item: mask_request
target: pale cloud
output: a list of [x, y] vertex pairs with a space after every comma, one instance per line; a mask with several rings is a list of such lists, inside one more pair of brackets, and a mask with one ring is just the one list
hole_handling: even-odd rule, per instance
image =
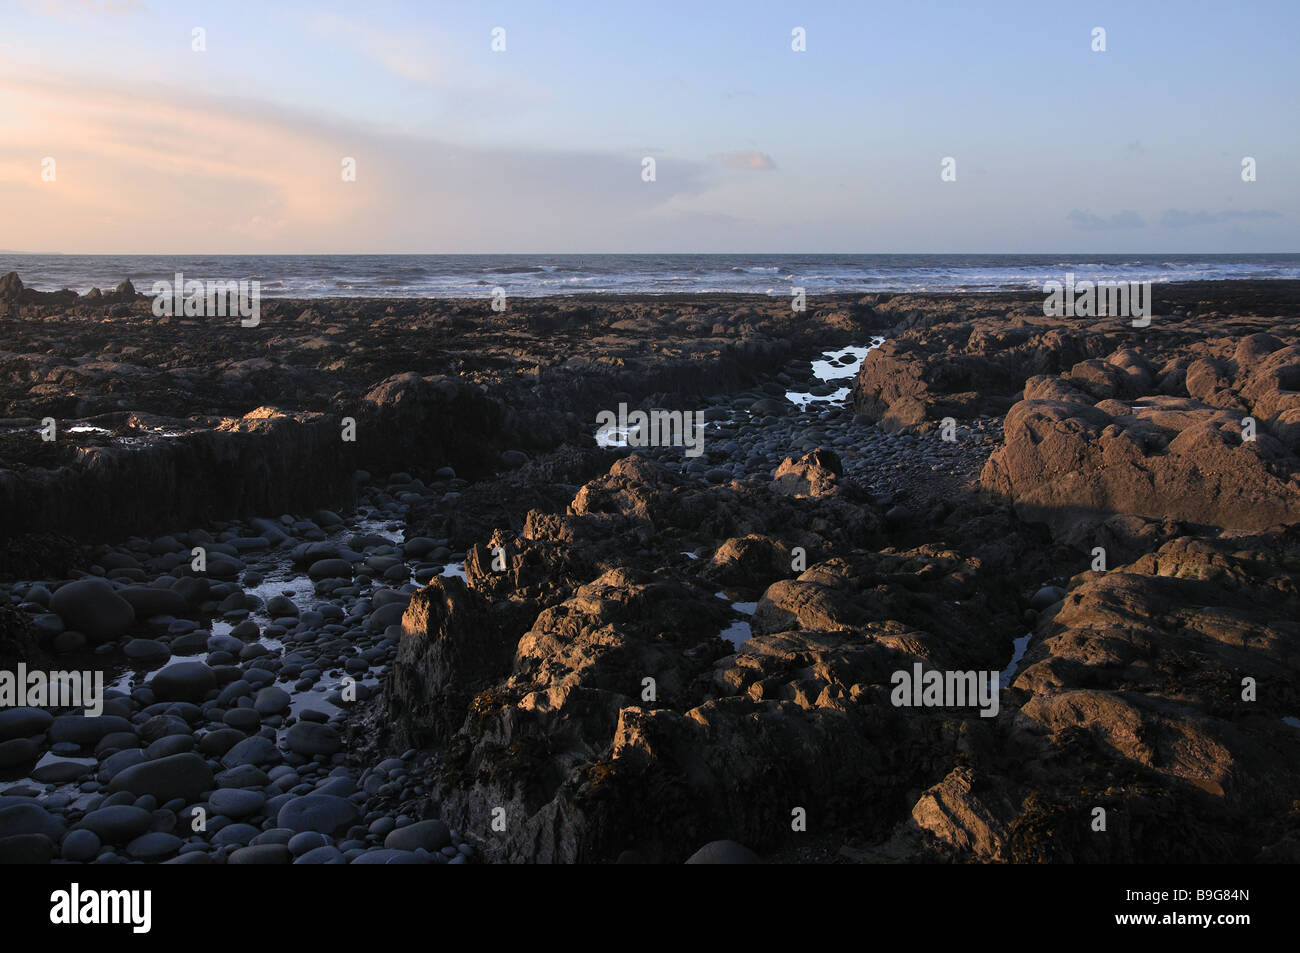
[[1227, 210], [1216, 212], [1209, 212], [1204, 210], [1190, 211], [1175, 209], [1167, 209], [1161, 217], [1161, 225], [1167, 228], [1179, 229], [1189, 227], [1222, 224], [1232, 222], [1282, 218], [1281, 214], [1274, 210]]
[[[0, 146], [0, 192], [5, 195], [6, 214], [0, 222], [0, 247], [95, 253], [174, 253], [439, 252], [610, 248], [629, 243], [668, 246], [680, 241], [711, 180], [703, 163], [683, 159], [659, 158], [655, 183], [642, 181], [640, 159], [618, 153], [470, 147], [317, 116], [272, 105], [151, 87], [98, 84], [0, 73], [0, 110], [7, 114], [6, 135]], [[56, 158], [57, 181], [41, 182], [40, 158]], [[357, 160], [357, 181], [345, 183], [340, 174], [344, 156]]]
[[[424, 31], [404, 32], [376, 27], [359, 19], [332, 12], [317, 12], [302, 16], [289, 15], [323, 46], [361, 57], [387, 74], [441, 96], [442, 107], [448, 114], [469, 115], [478, 119], [510, 117], [529, 112], [550, 101], [551, 90], [535, 76], [523, 82], [507, 74], [477, 69], [462, 43], [453, 36]], [[328, 59], [336, 54], [322, 48], [320, 56]]]
[[[322, 224], [338, 214], [339, 207], [359, 202], [358, 191], [341, 193], [323, 204], [310, 182], [324, 175], [331, 155], [336, 169], [341, 159], [340, 144], [323, 141], [320, 130], [297, 127], [274, 112], [241, 111], [191, 95], [114, 88], [106, 85], [92, 89], [56, 82], [0, 77], [0, 89], [26, 118], [10, 125], [7, 148], [55, 158], [59, 172], [55, 183], [39, 183], [41, 194], [67, 212], [81, 206], [90, 219], [96, 211], [109, 210], [126, 221], [169, 208], [183, 209], [205, 194], [212, 209], [256, 203], [264, 219], [267, 206], [304, 224]], [[70, 208], [66, 203], [75, 196], [78, 205]]]
[[776, 169], [775, 163], [769, 155], [755, 150], [743, 150], [739, 151], [711, 155], [709, 159], [732, 171], [766, 171]]
[[308, 22], [311, 29], [319, 36], [352, 44], [364, 55], [377, 62], [396, 75], [416, 83], [433, 84], [444, 75], [444, 61], [434, 51], [426, 38], [417, 33], [404, 33], [382, 30], [332, 12], [320, 12], [313, 15]]
[[22, 0], [24, 6], [36, 12], [68, 20], [79, 20], [99, 16], [118, 16], [135, 14], [144, 12], [148, 9], [141, 0]]
[[1069, 222], [1077, 228], [1084, 231], [1101, 231], [1136, 228], [1144, 228], [1146, 223], [1136, 211], [1128, 210], [1122, 211], [1105, 218], [1096, 215], [1091, 212], [1078, 209], [1073, 209], [1066, 217]]

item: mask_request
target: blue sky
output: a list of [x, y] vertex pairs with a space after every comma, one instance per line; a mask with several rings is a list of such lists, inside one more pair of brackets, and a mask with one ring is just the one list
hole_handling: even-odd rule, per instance
[[[33, 0], [1, 4], [0, 63], [0, 199], [14, 214], [0, 224], [0, 247], [34, 251], [138, 253], [753, 251], [933, 252], [1104, 251], [1300, 251], [1300, 68], [1293, 47], [1300, 15], [1296, 2], [1262, 2], [1245, 9], [1210, 3], [517, 3], [148, 3], [129, 0]], [[340, 181], [341, 157], [357, 159], [357, 181]], [[955, 157], [957, 181], [940, 181], [940, 160]], [[1242, 157], [1257, 161], [1257, 181], [1241, 181]], [[506, 29], [506, 52], [490, 50], [493, 27]], [[1091, 50], [1093, 27], [1106, 29], [1106, 52]], [[791, 50], [792, 28], [806, 30], [807, 51]], [[644, 156], [656, 159], [656, 181], [641, 181]], [[57, 160], [55, 181], [40, 178], [45, 157]], [[205, 30], [206, 51], [191, 49], [194, 27]]]

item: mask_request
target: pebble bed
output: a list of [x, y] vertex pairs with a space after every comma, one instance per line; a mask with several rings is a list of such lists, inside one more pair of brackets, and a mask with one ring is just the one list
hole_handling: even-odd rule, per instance
[[364, 769], [348, 762], [339, 725], [349, 704], [370, 698], [394, 655], [409, 594], [434, 575], [462, 573], [463, 554], [451, 554], [444, 540], [402, 538], [403, 517], [411, 498], [446, 490], [397, 473], [387, 487], [362, 489], [363, 504], [346, 518], [321, 510], [309, 518], [260, 519], [100, 549], [90, 576], [160, 590], [159, 605], [175, 601], [173, 585], [188, 572], [193, 545], [206, 548], [210, 589], [192, 612], [154, 613], [126, 637], [94, 647], [50, 609], [54, 585], [21, 581], [0, 592], [29, 614], [68, 668], [106, 667], [104, 709], [99, 718], [27, 707], [0, 709], [0, 837], [41, 832], [56, 846], [53, 860], [105, 863], [139, 861], [263, 863], [467, 863], [475, 853], [458, 831], [427, 815], [429, 760], [414, 750]]

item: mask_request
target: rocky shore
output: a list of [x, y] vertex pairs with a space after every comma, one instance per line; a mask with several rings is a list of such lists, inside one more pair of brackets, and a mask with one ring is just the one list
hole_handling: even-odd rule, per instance
[[[269, 301], [255, 329], [219, 319], [155, 318], [130, 286], [88, 297], [31, 292], [13, 275], [0, 280], [0, 668], [102, 669], [109, 696], [99, 717], [29, 706], [0, 708], [0, 861], [230, 863], [703, 862], [1293, 862], [1300, 859], [1300, 504], [1300, 289], [1284, 281], [1158, 287], [1148, 328], [1117, 318], [1045, 318], [1038, 294], [874, 295], [815, 300], [800, 314], [786, 300], [739, 296], [537, 298], [494, 313], [485, 301]], [[704, 451], [597, 446], [595, 415], [620, 405], [704, 412]], [[997, 708], [896, 704], [894, 676], [923, 671], [1001, 673]]]

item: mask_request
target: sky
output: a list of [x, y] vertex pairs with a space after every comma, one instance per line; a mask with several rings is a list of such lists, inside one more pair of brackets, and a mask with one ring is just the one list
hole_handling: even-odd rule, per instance
[[[1300, 107], [1300, 2], [1120, 2], [703, 2], [247, 2], [194, 3], [147, 0], [0, 0], [0, 249], [35, 253], [132, 254], [845, 252], [1300, 252]], [[1244, 158], [1254, 159], [1254, 181], [1243, 181]]]

